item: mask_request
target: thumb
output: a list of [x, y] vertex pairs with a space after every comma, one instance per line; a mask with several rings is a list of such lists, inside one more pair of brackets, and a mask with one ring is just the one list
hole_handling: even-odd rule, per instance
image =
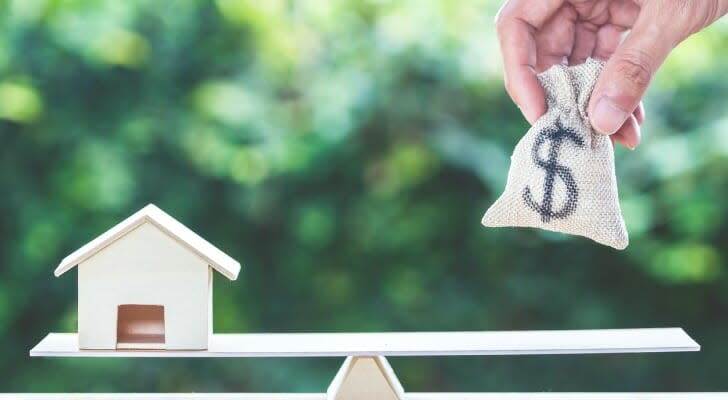
[[625, 122], [638, 106], [655, 73], [672, 49], [687, 36], [678, 25], [666, 26], [663, 22], [671, 20], [664, 11], [660, 13], [656, 2], [647, 2], [630, 33], [608, 60], [594, 88], [588, 109], [592, 126], [597, 132], [608, 135], [615, 133]]

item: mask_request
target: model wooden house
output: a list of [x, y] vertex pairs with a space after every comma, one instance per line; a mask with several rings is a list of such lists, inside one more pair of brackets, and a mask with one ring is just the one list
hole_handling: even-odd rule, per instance
[[55, 270], [55, 275], [59, 276], [78, 265], [78, 339], [80, 349], [137, 349], [206, 350], [212, 331], [212, 281], [213, 269], [231, 280], [236, 280], [241, 265], [154, 205], [150, 204], [65, 258]]

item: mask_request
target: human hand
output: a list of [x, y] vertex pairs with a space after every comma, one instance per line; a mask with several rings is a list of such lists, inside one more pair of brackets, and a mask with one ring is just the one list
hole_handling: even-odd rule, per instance
[[507, 0], [496, 17], [496, 24], [504, 65], [506, 90], [532, 125], [546, 110], [544, 93], [535, 75], [556, 64], [578, 65], [590, 57], [607, 62], [594, 88], [588, 108], [591, 124], [597, 132], [608, 135], [615, 141], [633, 150], [640, 143], [640, 126], [645, 118], [641, 100], [654, 74], [672, 49], [689, 36], [707, 26], [728, 12], [728, 0]]

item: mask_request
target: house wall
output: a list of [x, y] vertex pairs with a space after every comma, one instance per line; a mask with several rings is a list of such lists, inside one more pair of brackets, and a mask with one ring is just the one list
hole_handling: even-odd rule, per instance
[[211, 329], [211, 269], [204, 260], [167, 235], [148, 221], [78, 265], [78, 316], [79, 346], [83, 349], [116, 349], [117, 311], [119, 304], [136, 304], [163, 305], [165, 309], [165, 349], [206, 349], [208, 345], [208, 335]]

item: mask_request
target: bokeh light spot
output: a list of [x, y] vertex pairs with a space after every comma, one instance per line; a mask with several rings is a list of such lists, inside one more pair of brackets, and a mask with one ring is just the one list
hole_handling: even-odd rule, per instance
[[696, 283], [712, 281], [716, 279], [720, 274], [721, 270], [721, 259], [719, 254], [715, 249], [710, 246], [702, 244], [689, 243], [687, 244], [677, 244], [660, 249], [654, 257], [650, 270], [653, 275], [660, 280], [667, 283]]
[[94, 52], [97, 58], [108, 64], [119, 65], [131, 68], [135, 68], [144, 64], [149, 57], [150, 49], [148, 42], [144, 37], [138, 34], [127, 30], [119, 29], [114, 29], [99, 36], [95, 44]]
[[29, 86], [17, 83], [8, 82], [0, 83], [0, 118], [9, 120], [20, 123], [29, 123], [35, 121], [41, 114], [43, 107], [43, 103], [39, 93], [33, 88]]

